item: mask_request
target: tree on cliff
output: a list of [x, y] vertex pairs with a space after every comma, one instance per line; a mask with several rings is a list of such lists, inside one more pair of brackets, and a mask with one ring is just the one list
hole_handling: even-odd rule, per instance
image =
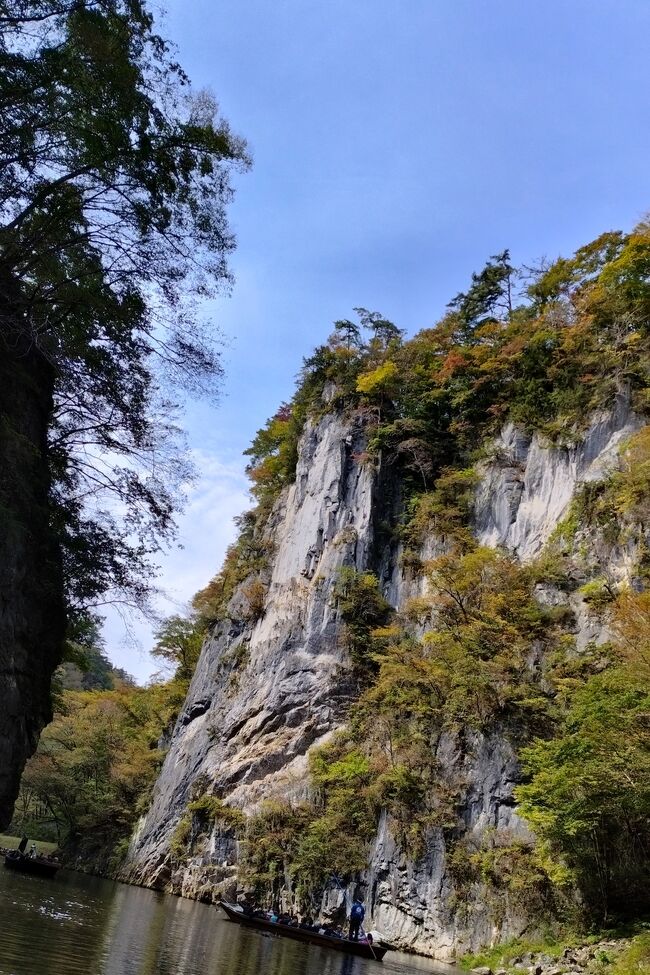
[[472, 332], [482, 324], [497, 317], [508, 319], [512, 314], [513, 306], [513, 278], [516, 271], [510, 263], [510, 253], [508, 249], [491, 257], [481, 272], [472, 274], [471, 284], [467, 292], [458, 294], [447, 306], [457, 312], [461, 326], [460, 337], [466, 341], [471, 339]]
[[0, 674], [0, 694], [5, 704], [0, 722], [0, 827], [8, 822], [22, 767], [50, 713], [49, 682], [60, 658], [67, 624], [86, 608], [106, 598], [143, 602], [152, 574], [150, 556], [173, 530], [175, 488], [187, 472], [174, 423], [171, 387], [202, 393], [213, 391], [221, 371], [211, 327], [197, 322], [190, 296], [207, 296], [230, 281], [226, 258], [235, 244], [226, 221], [231, 169], [248, 165], [244, 142], [233, 136], [210, 94], [194, 94], [142, 0], [0, 0], [0, 558]]

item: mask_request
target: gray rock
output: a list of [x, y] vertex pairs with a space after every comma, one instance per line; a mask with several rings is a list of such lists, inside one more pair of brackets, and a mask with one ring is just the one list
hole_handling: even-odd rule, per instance
[[[340, 640], [340, 625], [331, 592], [342, 564], [366, 569], [372, 544], [374, 476], [371, 467], [357, 464], [352, 455], [364, 446], [363, 432], [332, 413], [306, 427], [302, 440], [295, 484], [285, 492], [272, 514], [269, 530], [275, 549], [263, 618], [257, 621], [227, 621], [217, 626], [205, 645], [174, 732], [150, 807], [133, 840], [126, 871], [127, 880], [155, 885], [159, 871], [168, 854], [170, 837], [187, 803], [195, 780], [204, 780], [212, 791], [227, 795], [229, 803], [251, 812], [265, 797], [304, 798], [306, 786], [306, 754], [310, 746], [323, 741], [342, 723], [350, 691], [345, 673], [346, 655]], [[235, 593], [230, 608], [237, 617], [239, 593]], [[236, 670], [236, 658], [246, 662]]]
[[539, 554], [550, 534], [566, 514], [577, 487], [586, 482], [602, 479], [616, 463], [620, 444], [642, 425], [642, 421], [631, 413], [628, 394], [620, 394], [613, 409], [595, 414], [584, 436], [576, 437], [576, 442], [569, 446], [555, 446], [548, 443], [536, 432], [531, 439], [511, 424], [506, 425], [497, 441], [495, 459], [483, 465], [481, 482], [477, 491], [475, 506], [476, 533], [482, 544], [505, 547], [515, 552], [525, 562]]
[[588, 947], [583, 947], [575, 952], [575, 959], [577, 964], [581, 966], [585, 965], [594, 957], [594, 953], [592, 948]]

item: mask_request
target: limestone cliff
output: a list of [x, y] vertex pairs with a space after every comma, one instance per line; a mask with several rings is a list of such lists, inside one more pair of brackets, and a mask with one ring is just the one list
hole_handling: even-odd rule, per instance
[[[262, 613], [247, 619], [242, 586], [232, 596], [228, 620], [219, 623], [205, 645], [184, 706], [175, 726], [151, 806], [133, 840], [125, 875], [132, 881], [209, 899], [233, 882], [237, 858], [237, 841], [217, 829], [181, 866], [170, 856], [170, 842], [190, 799], [205, 790], [248, 813], [269, 797], [297, 800], [308, 795], [307, 752], [344, 724], [353, 689], [333, 589], [338, 568], [345, 566], [377, 572], [385, 597], [397, 610], [426, 589], [425, 578], [403, 562], [401, 545], [387, 529], [400, 515], [400, 487], [393, 468], [363, 462], [366, 438], [362, 421], [335, 410], [307, 423], [300, 441], [295, 481], [277, 500], [265, 530], [274, 552], [263, 583], [267, 588]], [[556, 446], [507, 423], [480, 466], [471, 522], [477, 538], [488, 546], [504, 546], [524, 561], [540, 553], [583, 483], [602, 478], [616, 461], [621, 443], [641, 424], [622, 395], [607, 410], [593, 415], [586, 431], [569, 446]], [[459, 909], [442, 829], [432, 831], [425, 854], [414, 863], [400, 847], [388, 815], [383, 814], [363, 877], [371, 924], [401, 946], [443, 958], [524, 931], [532, 921], [520, 905], [494, 904], [479, 885]], [[526, 841], [530, 836], [516, 809], [512, 791], [519, 774], [516, 756], [508, 737], [497, 732], [466, 734], [462, 747], [456, 735], [442, 734], [435, 755], [444, 775], [463, 783], [462, 821], [467, 835], [478, 840], [490, 830]], [[540, 586], [539, 599], [550, 601], [572, 600], [578, 649], [605, 637], [600, 624], [576, 593], [570, 596]], [[610, 552], [612, 569], [623, 579], [630, 571], [634, 553], [623, 549]], [[420, 556], [424, 562], [445, 550], [445, 538], [433, 534], [424, 539]], [[324, 910], [334, 910], [341, 894], [334, 888], [325, 895]]]
[[279, 498], [267, 528], [274, 541], [275, 552], [262, 618], [250, 622], [237, 620], [241, 591], [233, 594], [232, 621], [220, 624], [205, 645], [182, 713], [178, 720], [150, 811], [139, 833], [132, 860], [131, 877], [149, 883], [169, 882], [168, 843], [197, 778], [204, 776], [243, 810], [253, 807], [262, 797], [296, 795], [306, 790], [306, 751], [343, 722], [349, 695], [338, 638], [339, 625], [330, 594], [337, 568], [347, 563], [362, 568], [369, 564], [373, 545], [375, 482], [371, 468], [355, 463], [354, 454], [363, 447], [363, 431], [349, 427], [341, 417], [331, 414], [307, 427], [302, 438], [295, 484]]

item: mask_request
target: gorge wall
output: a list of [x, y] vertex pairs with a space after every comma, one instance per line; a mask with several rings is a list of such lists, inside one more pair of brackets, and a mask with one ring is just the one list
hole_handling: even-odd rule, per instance
[[[231, 597], [227, 619], [218, 624], [205, 644], [182, 711], [176, 723], [150, 809], [137, 828], [123, 874], [130, 881], [212, 901], [234, 889], [239, 842], [218, 824], [181, 860], [172, 855], [175, 833], [191, 799], [209, 792], [248, 815], [269, 797], [298, 802], [309, 796], [308, 750], [325, 742], [343, 725], [355, 692], [334, 591], [338, 570], [346, 566], [375, 572], [387, 601], [397, 610], [426, 591], [426, 577], [403, 558], [403, 544], [391, 530], [400, 516], [401, 490], [395, 467], [366, 462], [366, 431], [360, 418], [335, 409], [307, 422], [300, 440], [295, 482], [278, 497], [264, 530], [273, 553], [267, 571], [257, 574], [265, 590], [263, 606], [253, 617], [247, 609], [246, 585], [240, 585]], [[481, 545], [504, 547], [524, 562], [540, 555], [583, 484], [603, 478], [618, 461], [620, 446], [641, 424], [622, 393], [606, 409], [595, 414], [573, 445], [556, 446], [507, 422], [479, 465], [470, 525]], [[478, 882], [460, 905], [442, 829], [431, 829], [424, 854], [413, 860], [400, 845], [389, 814], [382, 814], [361, 880], [371, 926], [404, 948], [443, 958], [530, 930], [535, 921], [519, 903], [495, 902]], [[516, 755], [507, 733], [470, 731], [462, 737], [444, 732], [435, 748], [441, 774], [462, 783], [461, 823], [466, 839], [500, 836], [525, 844], [532, 840], [527, 825], [518, 815], [512, 791], [520, 776]], [[567, 595], [551, 585], [538, 586], [538, 599], [549, 604], [570, 603], [573, 614], [576, 651], [607, 638], [601, 623], [577, 591]], [[619, 545], [606, 554], [611, 571], [621, 580], [631, 576], [635, 552]], [[445, 536], [433, 532], [423, 539], [418, 558], [424, 563], [447, 549]], [[334, 886], [324, 894], [323, 911], [334, 912], [342, 897]]]

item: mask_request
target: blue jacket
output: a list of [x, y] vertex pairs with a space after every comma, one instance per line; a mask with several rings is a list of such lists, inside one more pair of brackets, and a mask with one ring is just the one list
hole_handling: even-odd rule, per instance
[[362, 903], [355, 901], [353, 905], [351, 910], [350, 917], [352, 920], [356, 920], [363, 921], [365, 914], [365, 909]]

